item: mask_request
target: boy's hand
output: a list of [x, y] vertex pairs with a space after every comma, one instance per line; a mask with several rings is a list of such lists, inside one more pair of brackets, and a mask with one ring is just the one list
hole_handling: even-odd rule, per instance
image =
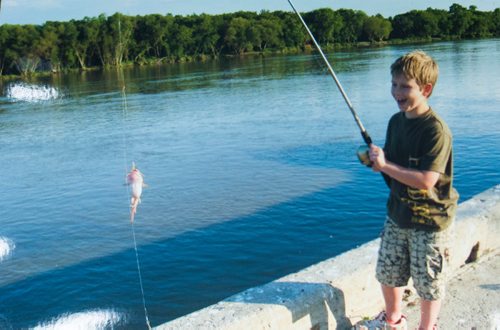
[[372, 167], [373, 171], [377, 172], [381, 171], [384, 166], [385, 168], [386, 162], [385, 155], [383, 149], [373, 144], [370, 147], [369, 153], [370, 159], [373, 164]]

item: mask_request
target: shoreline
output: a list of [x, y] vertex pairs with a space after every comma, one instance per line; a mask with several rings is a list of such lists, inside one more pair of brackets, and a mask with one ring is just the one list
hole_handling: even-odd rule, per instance
[[[97, 66], [83, 68], [70, 68], [57, 71], [47, 71], [37, 72], [26, 75], [18, 74], [0, 75], [0, 83], [15, 80], [33, 80], [72, 73], [76, 73], [83, 74], [87, 72], [113, 70], [120, 70], [125, 68], [138, 67], [152, 67], [164, 65], [175, 65], [185, 63], [201, 63], [213, 61], [220, 61], [226, 59], [260, 57], [282, 55], [291, 55], [310, 54], [316, 52], [316, 49], [310, 45], [305, 45], [303, 49], [293, 48], [286, 48], [278, 50], [266, 50], [262, 52], [245, 52], [239, 55], [231, 54], [223, 54], [215, 56], [203, 54], [197, 55], [186, 55], [179, 58], [152, 58], [144, 63], [138, 63], [131, 61], [125, 62], [119, 65]], [[427, 38], [397, 39], [373, 42], [361, 41], [353, 43], [343, 44], [333, 44], [321, 47], [325, 52], [368, 49], [372, 49], [390, 46], [401, 45], [417, 45], [451, 41], [492, 40], [499, 39], [495, 37], [468, 39], [448, 37], [446, 38]]]

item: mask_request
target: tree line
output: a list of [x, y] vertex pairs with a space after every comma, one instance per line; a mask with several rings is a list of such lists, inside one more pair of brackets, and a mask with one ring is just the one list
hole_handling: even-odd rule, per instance
[[[140, 16], [127, 16], [119, 13], [63, 22], [48, 21], [42, 25], [13, 25], [5, 24], [0, 26], [0, 74], [28, 75], [38, 71], [50, 71], [55, 72], [73, 69], [119, 66], [125, 63], [145, 64], [163, 62], [170, 62], [219, 57], [225, 55], [239, 55], [250, 52], [277, 51], [281, 52], [302, 51], [311, 47], [311, 41], [294, 12], [283, 11], [263, 11], [259, 13], [242, 11], [230, 14], [210, 15], [205, 14], [184, 16], [155, 14]], [[448, 10], [433, 9], [415, 10], [388, 18], [379, 15], [369, 16], [360, 10], [322, 8], [302, 14], [304, 19], [320, 44], [327, 49], [339, 45], [398, 40], [427, 40], [435, 38], [448, 39], [500, 37], [500, 8], [490, 11], [480, 11], [474, 6], [466, 8], [454, 3]]]

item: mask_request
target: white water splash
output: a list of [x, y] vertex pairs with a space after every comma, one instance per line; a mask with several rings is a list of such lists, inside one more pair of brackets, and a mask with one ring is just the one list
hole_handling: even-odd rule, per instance
[[70, 314], [64, 314], [47, 322], [42, 323], [31, 329], [34, 330], [64, 330], [69, 329], [82, 330], [93, 329], [97, 330], [112, 329], [120, 323], [125, 321], [125, 317], [120, 313], [113, 310], [90, 310], [92, 311], [87, 311]]
[[0, 236], [0, 262], [2, 261], [9, 256], [14, 249], [15, 247], [15, 245], [13, 241], [5, 237]]
[[55, 88], [50, 86], [38, 85], [23, 83], [16, 83], [8, 86], [6, 92], [6, 97], [12, 100], [17, 101], [33, 102], [33, 103], [61, 98], [62, 94]]

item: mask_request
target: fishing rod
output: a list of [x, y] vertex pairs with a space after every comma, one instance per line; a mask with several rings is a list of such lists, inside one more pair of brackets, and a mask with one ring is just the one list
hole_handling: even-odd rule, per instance
[[330, 74], [334, 80], [350, 111], [354, 119], [360, 130], [363, 139], [367, 146], [360, 146], [357, 151], [357, 155], [361, 163], [368, 166], [371, 164], [368, 154], [368, 148], [372, 144], [372, 140], [370, 136], [364, 127], [351, 102], [343, 88], [334, 71], [328, 60], [322, 50], [308, 26], [299, 12], [295, 7], [291, 0], [288, 0], [288, 2], [292, 8], [299, 18], [308, 33], [326, 65]]

